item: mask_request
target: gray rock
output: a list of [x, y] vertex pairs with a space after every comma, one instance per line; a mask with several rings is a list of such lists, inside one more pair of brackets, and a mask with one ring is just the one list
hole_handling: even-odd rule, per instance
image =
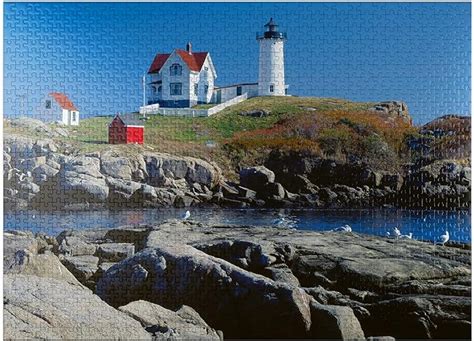
[[351, 308], [342, 306], [323, 305], [313, 302], [311, 304], [311, 314], [312, 320], [311, 337], [319, 339], [330, 339], [353, 340], [361, 340], [366, 338], [359, 322], [355, 316]]
[[32, 170], [32, 175], [35, 183], [41, 184], [45, 182], [50, 178], [54, 177], [59, 171], [59, 169], [53, 167], [47, 164], [43, 164], [36, 167]]
[[[15, 231], [5, 231], [3, 234], [3, 253], [4, 261], [10, 258], [14, 258], [16, 252], [20, 250], [26, 250], [34, 254], [37, 254], [39, 250], [39, 245], [38, 241], [31, 232]], [[5, 262], [4, 265], [5, 268]]]
[[268, 183], [258, 192], [258, 196], [263, 197], [261, 198], [266, 199], [270, 198], [280, 200], [284, 198], [285, 198], [286, 191], [280, 183]]
[[274, 172], [263, 166], [259, 166], [255, 167], [246, 168], [242, 169], [239, 174], [240, 176], [240, 185], [258, 191], [262, 189], [267, 183], [273, 183], [275, 180], [275, 176]]
[[291, 270], [284, 262], [279, 264], [275, 264], [271, 266], [265, 268], [263, 274], [275, 281], [283, 282], [294, 286], [299, 288], [300, 283], [297, 277], [293, 275]]
[[98, 269], [99, 258], [94, 256], [86, 255], [81, 256], [66, 256], [61, 259], [62, 264], [83, 284], [87, 285], [89, 280], [94, 276]]
[[192, 307], [183, 306], [176, 312], [169, 310], [158, 305], [142, 300], [138, 300], [118, 308], [121, 311], [125, 313], [141, 323], [149, 331], [154, 333], [155, 338], [160, 339], [170, 339], [175, 340], [188, 339], [211, 340], [220, 340], [218, 333], [208, 325]]
[[146, 153], [144, 158], [148, 175], [148, 183], [153, 186], [161, 187], [170, 184], [171, 180], [177, 180], [184, 179], [189, 183], [198, 183], [206, 186], [210, 188], [214, 187], [220, 180], [220, 171], [217, 166], [213, 165], [202, 160], [188, 157], [180, 157], [162, 153]]
[[133, 256], [135, 252], [135, 246], [130, 243], [106, 243], [98, 245], [96, 254], [100, 258], [101, 262], [118, 262], [129, 257]]
[[32, 275], [40, 277], [54, 278], [72, 284], [81, 285], [78, 281], [67, 269], [54, 254], [34, 254], [26, 250], [20, 250], [15, 253], [14, 258], [11, 258], [5, 263], [4, 274], [13, 274]]
[[114, 306], [118, 306], [140, 299], [147, 300], [168, 307], [184, 304], [194, 307], [206, 321], [216, 328], [223, 330], [227, 337], [304, 337], [310, 328], [309, 297], [300, 289], [250, 273], [222, 260], [210, 256], [189, 246], [175, 244], [164, 244], [154, 249], [147, 249], [119, 263], [108, 270], [97, 284], [97, 292], [100, 297]]
[[91, 202], [93, 203], [106, 201], [109, 193], [109, 189], [105, 181], [104, 177], [100, 172], [100, 164], [99, 159], [93, 157], [79, 156], [68, 161], [60, 171], [59, 174], [59, 193], [63, 194], [67, 201], [72, 203], [81, 202]]
[[57, 239], [59, 245], [58, 248], [59, 253], [72, 256], [90, 255], [94, 255], [97, 249], [97, 245], [88, 242], [79, 236], [73, 235], [69, 236], [65, 235], [59, 235]]
[[52, 153], [56, 153], [58, 151], [58, 147], [52, 139], [41, 139], [36, 141], [33, 147], [36, 153], [36, 155], [41, 155], [43, 156], [48, 155]]
[[130, 164], [130, 160], [125, 157], [120, 157], [111, 155], [111, 153], [106, 153], [101, 155], [101, 171], [102, 173], [112, 177], [121, 179], [126, 180], [132, 180], [132, 170]]
[[30, 138], [18, 135], [4, 135], [4, 148], [8, 148], [10, 151], [9, 153], [12, 158], [12, 166], [15, 167], [19, 165], [22, 159], [32, 158], [37, 157], [33, 147], [34, 143], [32, 139]]
[[134, 339], [151, 340], [151, 336], [142, 327], [139, 322], [131, 318], [127, 315], [109, 306], [98, 297], [93, 295], [91, 291], [80, 286], [70, 284], [51, 278], [43, 278], [35, 276], [13, 275], [5, 275], [4, 280], [4, 339], [50, 339], [117, 340], [129, 340]]
[[148, 204], [152, 204], [157, 203], [158, 199], [158, 196], [156, 191], [154, 187], [151, 186], [146, 184], [142, 184], [140, 188], [133, 193], [130, 197], [130, 203], [138, 206], [142, 206]]

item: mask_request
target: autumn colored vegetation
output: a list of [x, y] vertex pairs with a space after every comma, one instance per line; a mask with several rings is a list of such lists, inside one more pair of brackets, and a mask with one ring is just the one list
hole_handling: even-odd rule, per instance
[[304, 112], [290, 117], [285, 117], [276, 122], [272, 127], [236, 133], [226, 142], [235, 149], [241, 149], [246, 152], [258, 150], [264, 153], [269, 150], [276, 149], [294, 151], [310, 152], [317, 156], [345, 161], [354, 160], [359, 160], [378, 168], [392, 169], [397, 167], [406, 152], [404, 141], [407, 135], [414, 133], [416, 129], [399, 117], [389, 117], [368, 110], [360, 111], [351, 111], [337, 109], [333, 110]]

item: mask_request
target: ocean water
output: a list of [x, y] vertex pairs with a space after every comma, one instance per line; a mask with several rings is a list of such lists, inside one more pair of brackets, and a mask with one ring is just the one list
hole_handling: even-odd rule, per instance
[[[413, 238], [419, 240], [434, 241], [448, 229], [452, 241], [471, 244], [471, 215], [469, 211], [459, 211], [455, 212], [441, 211], [385, 209], [367, 210], [331, 210], [257, 209], [227, 209], [189, 208], [191, 215], [190, 219], [204, 223], [238, 225], [275, 226], [305, 230], [326, 231], [347, 224], [351, 226], [353, 231], [365, 234], [385, 236], [386, 232], [397, 226], [403, 234], [413, 233]], [[27, 230], [54, 235], [66, 229], [110, 228], [124, 225], [153, 224], [172, 218], [180, 218], [187, 209], [171, 209], [105, 210], [54, 212], [23, 211], [19, 212], [5, 212], [4, 217], [4, 230]]]

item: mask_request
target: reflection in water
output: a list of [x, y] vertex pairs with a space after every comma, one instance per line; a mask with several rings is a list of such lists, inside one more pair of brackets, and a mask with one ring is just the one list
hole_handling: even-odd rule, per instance
[[[448, 229], [450, 235], [450, 240], [470, 243], [470, 211], [451, 212], [445, 211], [407, 210], [296, 210], [282, 209], [278, 210], [256, 209], [226, 209], [190, 208], [191, 220], [209, 224], [273, 226], [306, 230], [328, 231], [346, 224], [350, 225], [354, 232], [384, 236], [397, 225], [402, 235], [408, 235], [412, 233], [414, 239], [434, 241]], [[155, 224], [171, 218], [179, 219], [188, 209], [180, 209], [169, 208], [161, 209], [122, 210], [118, 211], [108, 210], [65, 212], [39, 212], [35, 211], [21, 212], [7, 212], [4, 217], [4, 223], [5, 229], [23, 229], [50, 234], [56, 234], [65, 229], [100, 228], [110, 228], [124, 225]]]

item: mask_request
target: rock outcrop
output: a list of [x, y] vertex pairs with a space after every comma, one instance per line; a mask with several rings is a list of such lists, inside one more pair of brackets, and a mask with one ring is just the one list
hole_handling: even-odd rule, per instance
[[128, 340], [132, 339], [151, 340], [152, 336], [143, 329], [140, 323], [127, 315], [109, 306], [88, 289], [56, 279], [25, 275], [14, 275], [6, 274], [3, 279], [4, 287], [4, 339], [10, 340], [27, 339], [48, 339], [117, 340]]
[[[67, 239], [67, 248], [54, 248], [62, 261], [81, 281], [114, 307], [120, 307], [140, 300], [149, 302], [141, 304], [146, 312], [138, 319], [143, 324], [154, 304], [158, 304], [174, 316], [181, 305], [190, 305], [212, 329], [222, 330], [226, 337], [277, 337], [334, 338], [349, 339], [380, 336], [436, 338], [454, 336], [467, 339], [470, 325], [471, 255], [470, 249], [436, 245], [413, 240], [391, 239], [350, 233], [298, 231], [289, 229], [227, 226], [208, 226], [190, 221], [184, 222], [171, 220], [157, 226], [128, 227], [106, 230], [88, 230], [63, 233], [57, 238], [60, 246]], [[101, 245], [128, 244], [135, 246], [135, 254], [115, 263], [105, 259], [89, 257], [73, 256], [74, 266], [70, 266], [71, 256], [66, 254], [72, 250], [90, 252]], [[149, 319], [150, 330], [155, 336], [172, 335], [171, 329], [152, 327]]]
[[[223, 329], [227, 337], [304, 337], [310, 329], [310, 298], [303, 290], [282, 283], [274, 282], [262, 276], [253, 274], [220, 259], [208, 255], [188, 245], [180, 245], [161, 243], [160, 246], [142, 251], [130, 258], [111, 267], [97, 283], [97, 295], [114, 306], [119, 306], [138, 299], [148, 300], [166, 307], [173, 307], [185, 304], [194, 307], [207, 322], [219, 329]], [[240, 326], [245, 325], [245, 330]]]
[[113, 149], [104, 152], [75, 155], [61, 154], [61, 148], [50, 139], [35, 139], [18, 135], [7, 135], [5, 139], [4, 157], [5, 205], [7, 209], [22, 209], [31, 207], [41, 209], [86, 208], [95, 206], [123, 207], [170, 206], [183, 207], [208, 202], [212, 199], [213, 190], [222, 180], [221, 171], [217, 166], [196, 158], [175, 156], [163, 153], [142, 152], [128, 155]]
[[217, 341], [221, 340], [220, 333], [209, 326], [200, 316], [195, 310], [188, 306], [181, 306], [176, 312], [162, 307], [156, 304], [141, 300], [129, 303], [125, 306], [119, 307], [119, 310], [139, 321], [156, 339], [189, 340], [212, 340]]

